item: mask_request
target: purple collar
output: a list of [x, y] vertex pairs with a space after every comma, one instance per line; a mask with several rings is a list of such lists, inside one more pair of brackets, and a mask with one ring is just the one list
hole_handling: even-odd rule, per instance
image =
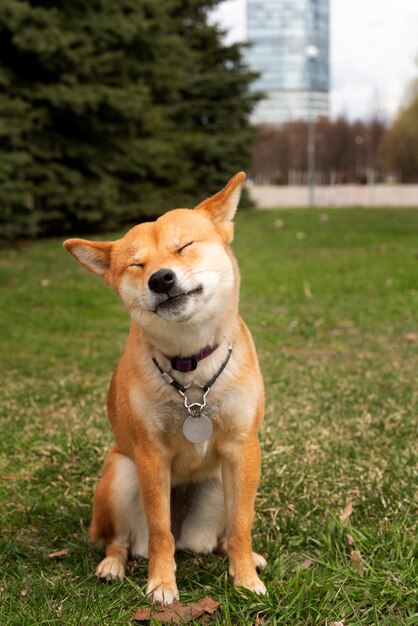
[[183, 358], [178, 356], [170, 356], [164, 355], [171, 363], [171, 368], [180, 372], [185, 373], [193, 371], [197, 368], [198, 362], [202, 360], [212, 354], [219, 346], [217, 344], [213, 346], [207, 346], [201, 350], [198, 354]]

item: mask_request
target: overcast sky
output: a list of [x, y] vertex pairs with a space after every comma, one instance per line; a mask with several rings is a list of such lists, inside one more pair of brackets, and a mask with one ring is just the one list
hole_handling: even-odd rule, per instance
[[[376, 105], [390, 119], [395, 115], [404, 96], [407, 85], [414, 77], [418, 77], [418, 67], [415, 62], [418, 55], [418, 0], [330, 0], [331, 14], [331, 113], [333, 117], [343, 112], [353, 118], [368, 118]], [[229, 31], [228, 41], [246, 40], [246, 0], [225, 0], [213, 15], [216, 21]]]

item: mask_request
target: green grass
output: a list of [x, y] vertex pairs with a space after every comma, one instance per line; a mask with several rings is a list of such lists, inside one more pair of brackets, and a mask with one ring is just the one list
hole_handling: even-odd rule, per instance
[[[268, 598], [239, 594], [228, 580], [226, 558], [178, 554], [178, 580], [182, 601], [191, 601], [210, 594], [224, 603], [211, 624], [307, 626], [317, 624], [411, 626], [417, 623], [416, 508], [416, 454], [418, 343], [414, 338], [418, 330], [418, 210], [344, 210], [242, 212], [238, 217], [234, 247], [242, 269], [241, 310], [255, 337], [266, 382], [268, 411], [262, 432], [263, 466], [254, 531], [255, 549], [268, 557], [269, 566], [263, 576], [269, 591]], [[116, 585], [99, 584], [92, 575], [101, 553], [86, 542], [93, 491], [111, 435], [105, 412], [105, 399], [111, 373], [127, 335], [128, 320], [115, 295], [64, 252], [60, 241], [51, 240], [0, 251], [1, 370], [0, 507], [0, 624], [21, 626], [38, 624], [127, 625], [136, 608], [147, 603], [144, 593], [146, 562], [130, 562], [127, 579]], [[338, 516], [349, 501], [354, 505], [347, 527], [342, 525]], [[352, 550], [359, 551], [364, 568], [360, 572], [350, 557]], [[68, 548], [68, 554], [52, 560], [47, 554]]]

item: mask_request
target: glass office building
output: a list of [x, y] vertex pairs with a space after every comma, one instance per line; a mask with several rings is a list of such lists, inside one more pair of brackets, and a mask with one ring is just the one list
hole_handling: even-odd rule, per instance
[[251, 69], [260, 73], [259, 79], [254, 82], [254, 90], [265, 92], [265, 97], [257, 106], [253, 115], [253, 122], [277, 125], [290, 120], [308, 119], [310, 115], [317, 117], [327, 117], [329, 113], [329, 0], [247, 0], [247, 37], [251, 47], [247, 53], [247, 60]]

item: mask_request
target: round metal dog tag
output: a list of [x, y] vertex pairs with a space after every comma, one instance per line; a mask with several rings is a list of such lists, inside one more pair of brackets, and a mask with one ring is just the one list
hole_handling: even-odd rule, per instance
[[211, 437], [213, 430], [213, 426], [210, 418], [203, 414], [196, 417], [191, 416], [187, 417], [183, 424], [183, 433], [187, 440], [193, 443], [202, 443], [206, 441]]

